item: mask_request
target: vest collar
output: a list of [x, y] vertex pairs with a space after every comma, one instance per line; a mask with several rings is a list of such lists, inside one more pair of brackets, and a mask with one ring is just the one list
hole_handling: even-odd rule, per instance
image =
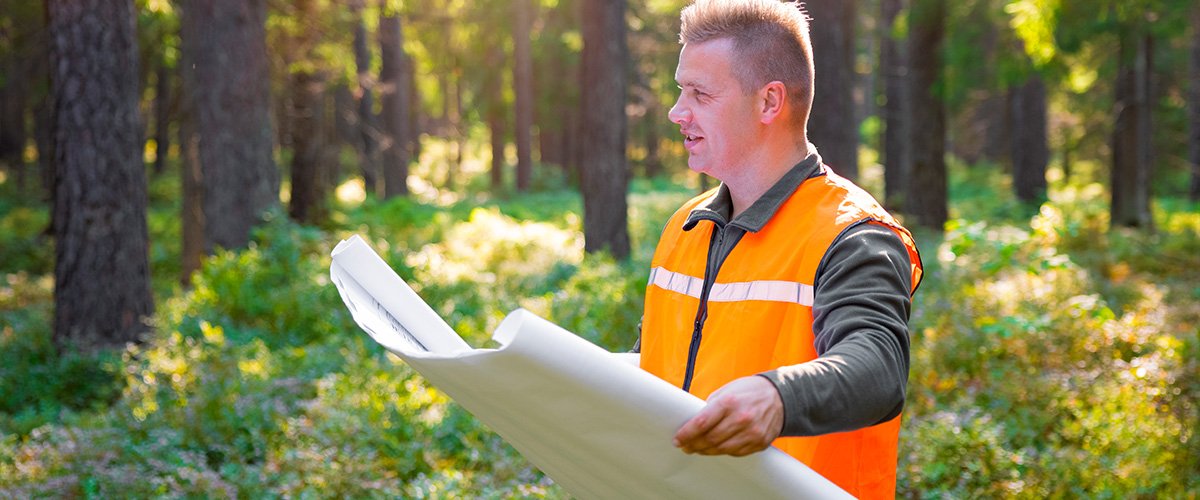
[[819, 154], [813, 148], [813, 152], [787, 172], [748, 208], [741, 214], [730, 222], [729, 217], [733, 210], [731, 194], [726, 184], [721, 183], [714, 194], [694, 208], [689, 214], [683, 225], [683, 230], [689, 231], [702, 220], [712, 221], [719, 227], [731, 224], [745, 231], [755, 233], [761, 230], [767, 224], [782, 205], [805, 180], [825, 174]]

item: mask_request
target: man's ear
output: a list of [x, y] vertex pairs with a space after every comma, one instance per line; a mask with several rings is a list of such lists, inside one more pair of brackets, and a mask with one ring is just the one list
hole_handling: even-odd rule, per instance
[[760, 119], [763, 124], [769, 124], [776, 120], [783, 112], [786, 104], [787, 90], [784, 84], [778, 81], [772, 81], [764, 86], [759, 92], [761, 106], [760, 115]]

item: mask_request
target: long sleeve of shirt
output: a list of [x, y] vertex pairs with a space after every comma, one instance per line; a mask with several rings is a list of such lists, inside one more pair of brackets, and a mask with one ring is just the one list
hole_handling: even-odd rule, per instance
[[863, 223], [849, 229], [831, 246], [817, 272], [813, 304], [815, 344], [818, 358], [809, 362], [783, 367], [760, 374], [773, 382], [780, 393], [786, 410], [782, 436], [808, 436], [848, 431], [881, 423], [898, 416], [904, 404], [909, 367], [909, 340], [907, 322], [911, 306], [910, 258], [900, 238], [888, 228], [874, 223]]

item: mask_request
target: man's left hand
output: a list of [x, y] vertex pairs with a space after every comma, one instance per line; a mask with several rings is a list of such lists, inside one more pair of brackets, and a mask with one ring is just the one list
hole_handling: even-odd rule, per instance
[[707, 403], [699, 413], [679, 429], [672, 443], [688, 454], [745, 456], [766, 449], [781, 433], [784, 419], [783, 402], [772, 381], [760, 376], [749, 376], [734, 380], [710, 394]]

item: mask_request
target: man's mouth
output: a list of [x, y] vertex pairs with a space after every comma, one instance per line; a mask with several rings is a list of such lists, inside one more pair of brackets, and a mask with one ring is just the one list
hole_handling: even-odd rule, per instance
[[684, 144], [686, 148], [690, 148], [704, 138], [701, 136], [690, 134], [685, 134]]

